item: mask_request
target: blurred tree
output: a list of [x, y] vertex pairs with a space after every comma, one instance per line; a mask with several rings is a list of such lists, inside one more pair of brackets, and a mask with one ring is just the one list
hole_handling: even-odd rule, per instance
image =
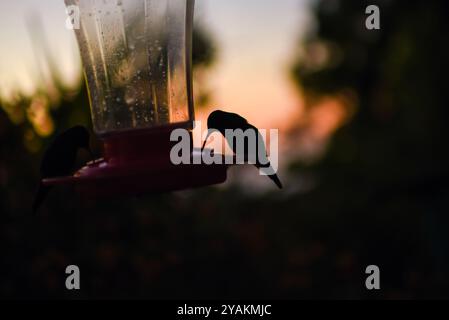
[[[366, 260], [377, 261], [389, 268], [389, 285], [399, 287], [405, 285], [404, 270], [416, 268], [423, 272], [430, 262], [434, 281], [442, 280], [436, 287], [448, 289], [449, 239], [445, 230], [449, 222], [448, 209], [449, 148], [447, 147], [449, 110], [447, 100], [449, 43], [447, 39], [449, 3], [442, 1], [353, 1], [323, 0], [316, 3], [317, 28], [305, 41], [302, 52], [293, 70], [293, 76], [309, 101], [324, 95], [350, 94], [355, 96], [356, 112], [351, 121], [336, 132], [324, 157], [310, 169], [320, 176], [320, 184], [310, 195], [324, 204], [334, 203], [332, 212], [340, 212], [340, 218], [355, 225], [358, 230], [345, 228], [348, 238], [357, 234]], [[367, 30], [365, 26], [365, 8], [373, 4], [380, 8], [381, 30]], [[292, 168], [299, 170], [303, 165], [298, 161]]]
[[194, 29], [193, 38], [193, 49], [192, 58], [194, 67], [207, 67], [211, 66], [214, 62], [216, 58], [216, 48], [213, 40], [211, 34], [207, 31], [206, 27], [201, 25], [197, 23]]
[[197, 22], [193, 34], [193, 54], [192, 58], [194, 67], [194, 81], [196, 84], [194, 87], [194, 91], [196, 107], [206, 107], [210, 100], [210, 96], [211, 94], [206, 82], [206, 74], [215, 61], [217, 53], [215, 45], [211, 35], [207, 30], [206, 27]]
[[[449, 149], [445, 147], [449, 129], [445, 123], [448, 113], [446, 95], [447, 89], [448, 55], [449, 45], [441, 31], [447, 29], [448, 23], [444, 13], [449, 8], [445, 2], [435, 1], [429, 3], [390, 1], [360, 1], [356, 3], [335, 0], [319, 1], [317, 6], [318, 32], [310, 36], [305, 45], [305, 55], [301, 57], [294, 69], [294, 77], [308, 95], [331, 94], [350, 90], [356, 94], [357, 112], [353, 120], [337, 133], [323, 163], [348, 163], [353, 167], [363, 170], [363, 176], [378, 180], [382, 179], [387, 181], [408, 179], [436, 178], [442, 174], [447, 175], [448, 171]], [[366, 30], [365, 25], [365, 8], [370, 4], [378, 4], [381, 14], [381, 30]]]

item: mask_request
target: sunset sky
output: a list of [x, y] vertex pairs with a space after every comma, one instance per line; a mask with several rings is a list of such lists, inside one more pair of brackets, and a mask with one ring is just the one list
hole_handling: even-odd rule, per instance
[[[238, 1], [196, 0], [196, 16], [211, 32], [219, 49], [217, 62], [209, 73], [209, 85], [213, 93], [213, 107], [219, 107], [231, 111], [237, 111], [251, 119], [261, 127], [275, 127], [287, 122], [300, 107], [301, 103], [297, 93], [289, 81], [289, 69], [300, 39], [310, 24], [309, 0], [250, 0]], [[39, 77], [38, 59], [32, 45], [27, 26], [33, 17], [40, 17], [57, 65], [61, 68], [64, 78], [68, 84], [77, 84], [80, 65], [75, 41], [72, 31], [65, 29], [65, 13], [63, 0], [20, 0], [20, 1], [0, 1], [0, 93], [4, 96], [15, 90], [21, 90], [31, 94]], [[199, 119], [204, 117], [199, 113]]]

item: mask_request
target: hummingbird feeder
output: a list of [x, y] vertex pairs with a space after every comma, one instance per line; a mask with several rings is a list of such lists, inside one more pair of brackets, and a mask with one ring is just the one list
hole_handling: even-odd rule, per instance
[[[103, 143], [103, 158], [91, 162], [72, 176], [43, 180], [46, 185], [72, 184], [91, 195], [117, 195], [172, 191], [221, 183], [225, 181], [227, 165], [173, 165], [170, 160], [170, 150], [175, 143], [170, 141], [170, 135], [173, 129], [184, 128], [191, 134], [194, 118], [194, 108], [192, 84], [192, 37], [194, 0], [65, 0], [66, 6], [76, 6], [79, 13], [80, 26], [75, 32], [81, 55], [88, 89], [94, 132]], [[200, 151], [192, 151], [191, 157], [200, 156]]]

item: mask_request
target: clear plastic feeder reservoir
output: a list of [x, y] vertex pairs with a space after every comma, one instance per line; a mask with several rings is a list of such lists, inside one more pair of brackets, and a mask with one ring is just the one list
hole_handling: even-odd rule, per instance
[[67, 6], [76, 6], [79, 16], [80, 28], [75, 30], [80, 50], [89, 91], [94, 131], [101, 136], [126, 130], [145, 129], [169, 125], [191, 127], [193, 120], [193, 111], [191, 61], [191, 43], [194, 5], [194, 0], [65, 0]]

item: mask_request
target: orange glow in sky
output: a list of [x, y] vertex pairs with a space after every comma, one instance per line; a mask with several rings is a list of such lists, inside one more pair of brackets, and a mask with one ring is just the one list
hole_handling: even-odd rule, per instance
[[309, 24], [310, 14], [306, 1], [296, 0], [253, 0], [237, 1], [204, 1], [202, 6], [198, 8], [197, 14], [218, 38], [219, 58], [211, 73], [211, 88], [214, 93], [213, 108], [220, 108], [227, 111], [240, 113], [257, 126], [263, 128], [276, 128], [283, 129], [290, 121], [293, 115], [300, 112], [302, 103], [296, 89], [290, 81], [289, 77], [291, 65], [300, 39]]

